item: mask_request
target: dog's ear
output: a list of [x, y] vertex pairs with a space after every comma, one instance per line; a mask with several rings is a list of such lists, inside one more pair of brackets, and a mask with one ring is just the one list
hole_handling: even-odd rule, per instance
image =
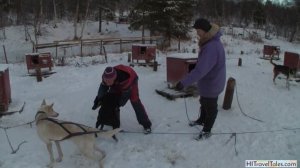
[[44, 98], [43, 101], [41, 105], [46, 105], [46, 102]]
[[52, 108], [54, 104], [53, 102], [50, 106]]

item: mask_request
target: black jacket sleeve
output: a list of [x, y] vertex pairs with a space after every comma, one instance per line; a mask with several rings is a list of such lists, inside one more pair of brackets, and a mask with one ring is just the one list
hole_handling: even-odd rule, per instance
[[94, 104], [92, 108], [94, 110], [100, 106], [101, 106], [102, 102], [102, 100], [104, 96], [107, 92], [109, 87], [107, 86], [103, 83], [101, 83], [99, 87], [98, 92], [94, 100]]

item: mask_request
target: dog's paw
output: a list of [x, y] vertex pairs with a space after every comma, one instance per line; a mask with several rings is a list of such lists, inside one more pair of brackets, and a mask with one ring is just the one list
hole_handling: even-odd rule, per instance
[[48, 168], [53, 168], [54, 166], [54, 162], [53, 164], [52, 162], [48, 164], [47, 167]]
[[61, 162], [62, 161], [62, 157], [61, 159], [60, 157], [56, 159], [56, 162]]
[[106, 156], [106, 154], [103, 150], [101, 154], [102, 154], [102, 156], [101, 160], [103, 160]]

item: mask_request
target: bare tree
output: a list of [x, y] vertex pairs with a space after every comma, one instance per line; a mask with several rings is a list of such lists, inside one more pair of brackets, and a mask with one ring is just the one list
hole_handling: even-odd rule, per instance
[[78, 39], [77, 32], [77, 23], [79, 20], [79, 0], [77, 0], [76, 11], [74, 19], [74, 39]]
[[38, 36], [42, 35], [41, 30], [41, 26], [43, 15], [43, 0], [40, 0], [39, 7], [37, 15], [36, 25], [37, 27], [36, 26], [36, 31], [35, 31], [37, 35], [40, 35]]
[[81, 40], [83, 36], [83, 33], [87, 20], [89, 9], [90, 4], [90, 0], [87, 0], [86, 15], [85, 13], [84, 21], [82, 21], [82, 27], [80, 37]]
[[52, 27], [57, 28], [57, 15], [56, 4], [55, 0], [53, 0], [53, 4], [54, 16], [54, 26]]

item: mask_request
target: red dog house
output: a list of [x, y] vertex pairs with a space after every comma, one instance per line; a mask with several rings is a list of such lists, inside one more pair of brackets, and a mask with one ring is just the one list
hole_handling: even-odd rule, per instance
[[299, 54], [291, 52], [285, 52], [284, 55], [284, 65], [289, 67], [290, 69], [295, 70], [299, 69], [300, 67], [300, 59]]
[[138, 63], [140, 61], [138, 60], [143, 60], [147, 63], [149, 63], [151, 61], [156, 59], [156, 45], [154, 44], [133, 44], [132, 47], [132, 59], [131, 61], [137, 60]]
[[184, 53], [186, 54], [170, 56], [166, 58], [167, 74], [167, 80], [168, 84], [174, 85], [180, 80], [194, 68], [196, 64], [197, 60], [197, 55], [190, 53]]
[[47, 53], [34, 53], [26, 54], [26, 61], [28, 73], [30, 69], [43, 68], [49, 68], [49, 71], [51, 71], [52, 66], [53, 68], [52, 58], [50, 52], [45, 52]]
[[9, 76], [9, 71], [8, 66], [1, 64], [0, 65], [0, 112], [4, 112], [8, 110], [8, 106], [10, 102], [11, 104], [11, 92]]
[[275, 57], [272, 59], [279, 59], [280, 49], [280, 47], [278, 46], [264, 45], [263, 52], [263, 58], [265, 59], [269, 59], [273, 56]]

